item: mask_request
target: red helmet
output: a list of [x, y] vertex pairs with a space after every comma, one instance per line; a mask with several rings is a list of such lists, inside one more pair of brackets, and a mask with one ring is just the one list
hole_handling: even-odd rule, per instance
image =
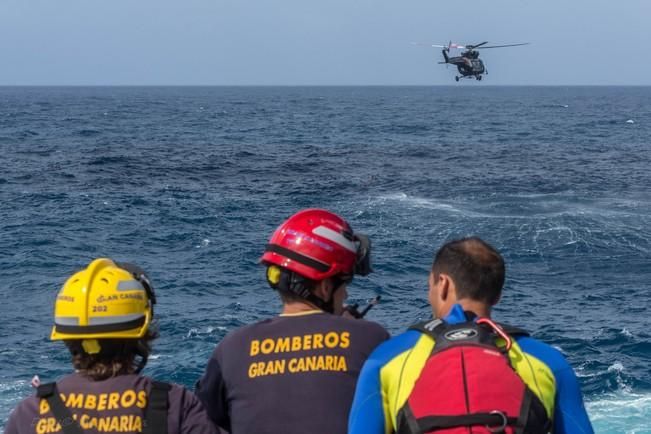
[[367, 237], [362, 234], [354, 234], [349, 224], [336, 214], [322, 209], [306, 209], [295, 214], [278, 227], [271, 237], [263, 255], [261, 261], [268, 264], [274, 264], [292, 271], [306, 278], [317, 281], [337, 275], [351, 275], [355, 274], [366, 275], [372, 271], [370, 265], [370, 243]]

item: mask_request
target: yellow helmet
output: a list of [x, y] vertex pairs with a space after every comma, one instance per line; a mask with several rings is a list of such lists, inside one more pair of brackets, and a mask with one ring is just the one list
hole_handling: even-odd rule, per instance
[[136, 339], [144, 336], [152, 320], [155, 297], [152, 286], [144, 272], [134, 264], [118, 263], [106, 258], [99, 258], [91, 262], [87, 268], [76, 273], [66, 281], [56, 298], [54, 312], [54, 325], [51, 335], [51, 340], [61, 340], [80, 339], [84, 340], [107, 339]]

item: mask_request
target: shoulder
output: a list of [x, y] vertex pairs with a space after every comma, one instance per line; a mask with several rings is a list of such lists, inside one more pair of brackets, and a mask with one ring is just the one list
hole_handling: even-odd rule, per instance
[[194, 393], [185, 387], [178, 384], [159, 381], [149, 377], [141, 377], [145, 380], [148, 393], [151, 397], [152, 390], [158, 385], [160, 390], [167, 391], [168, 400], [168, 404], [171, 411], [177, 411], [183, 414], [194, 407], [201, 406], [200, 401]]
[[[370, 345], [373, 349], [379, 344], [389, 338], [389, 333], [378, 323], [362, 319], [358, 319], [323, 313], [304, 317], [303, 321], [311, 323], [309, 327], [305, 327], [303, 331], [312, 331], [322, 333], [326, 333], [330, 331], [347, 332], [350, 334], [352, 340], [360, 344], [364, 343], [364, 348]], [[298, 327], [299, 331], [302, 328]]]
[[197, 397], [194, 393], [183, 386], [175, 383], [165, 383], [169, 385], [169, 389], [168, 393], [169, 399], [169, 403], [170, 407], [175, 406], [182, 408], [186, 408], [195, 406], [199, 401]]
[[358, 331], [362, 333], [377, 337], [381, 341], [387, 340], [390, 336], [386, 329], [379, 324], [375, 322], [362, 319], [358, 319], [341, 317], [334, 317], [340, 322], [352, 330]]
[[371, 354], [369, 358], [370, 363], [376, 364], [379, 366], [386, 364], [394, 358], [414, 347], [422, 335], [418, 330], [409, 330], [387, 340], [378, 346]]
[[242, 326], [232, 330], [227, 333], [219, 344], [225, 343], [229, 343], [233, 341], [238, 341], [242, 338], [258, 332], [260, 330], [265, 328], [273, 322], [274, 318], [268, 318], [260, 321]]
[[213, 353], [213, 358], [216, 358], [225, 351], [230, 352], [234, 350], [234, 348], [246, 346], [249, 338], [258, 335], [272, 322], [272, 318], [269, 318], [250, 324], [242, 326], [230, 331], [224, 336], [216, 347]]
[[7, 433], [20, 432], [19, 428], [31, 426], [35, 416], [36, 418], [39, 414], [39, 400], [33, 393], [32, 395], [24, 399], [10, 412], [7, 424]]
[[195, 394], [183, 386], [173, 383], [166, 383], [156, 382], [149, 377], [145, 377], [150, 389], [150, 395], [153, 386], [157, 383], [167, 388], [168, 398], [168, 432], [172, 432], [206, 434], [217, 434], [216, 428], [210, 419], [202, 403]]
[[561, 372], [567, 369], [571, 369], [571, 367], [561, 352], [552, 346], [529, 336], [516, 336], [516, 340], [523, 351], [538, 359], [544, 363], [556, 374]]

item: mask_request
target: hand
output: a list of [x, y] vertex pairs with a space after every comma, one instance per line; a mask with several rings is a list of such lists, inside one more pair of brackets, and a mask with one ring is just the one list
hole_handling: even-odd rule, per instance
[[355, 304], [351, 305], [345, 305], [343, 310], [342, 312], [342, 316], [355, 319], [359, 319], [363, 317], [363, 315], [359, 312], [358, 308], [359, 304]]
[[374, 298], [370, 300], [368, 305], [361, 311], [358, 310], [359, 304], [348, 305], [344, 306], [344, 309], [341, 316], [346, 316], [351, 317], [356, 319], [360, 319], [364, 317], [368, 313], [371, 308], [379, 303], [381, 296], [379, 295]]

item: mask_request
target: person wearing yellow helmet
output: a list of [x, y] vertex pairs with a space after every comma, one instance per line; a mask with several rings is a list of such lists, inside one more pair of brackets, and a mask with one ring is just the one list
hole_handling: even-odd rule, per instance
[[72, 362], [75, 372], [54, 383], [37, 384], [37, 394], [22, 401], [11, 414], [6, 429], [5, 434], [48, 433], [59, 432], [71, 434], [110, 432], [162, 434], [217, 434], [202, 405], [193, 393], [178, 385], [159, 382], [140, 374], [151, 351], [151, 343], [158, 335], [152, 327], [153, 309], [156, 299], [153, 287], [145, 272], [136, 265], [116, 262], [106, 258], [100, 258], [91, 262], [89, 266], [71, 276], [65, 283], [56, 297], [51, 340], [63, 340], [72, 355]]

